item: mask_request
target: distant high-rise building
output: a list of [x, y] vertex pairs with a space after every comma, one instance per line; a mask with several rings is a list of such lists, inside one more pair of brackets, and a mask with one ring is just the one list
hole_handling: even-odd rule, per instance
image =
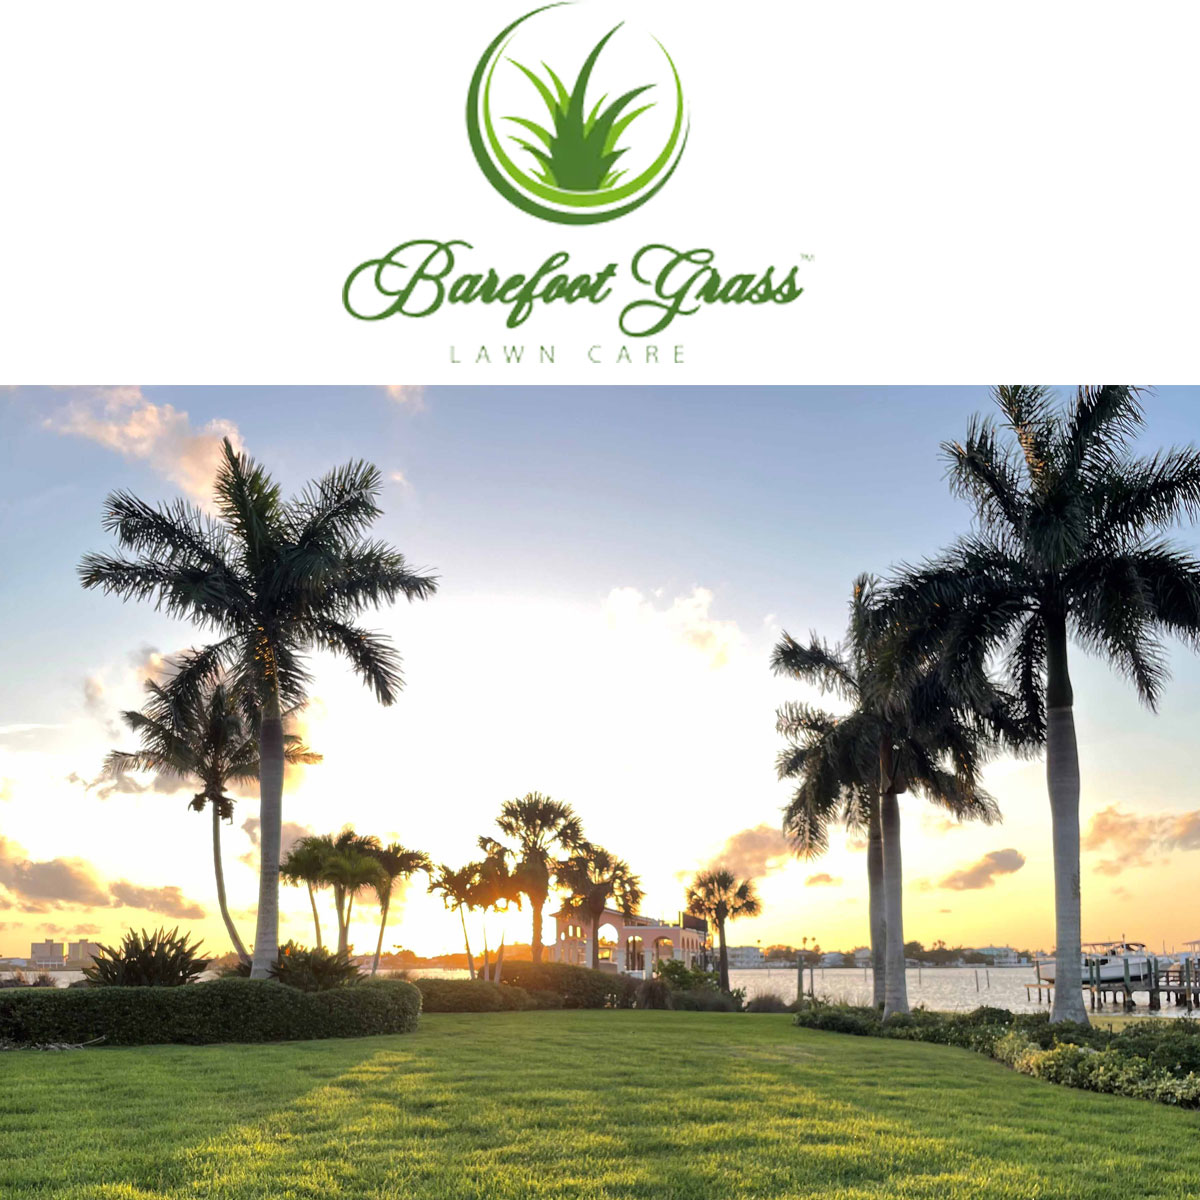
[[66, 962], [68, 966], [82, 968], [90, 966], [94, 957], [99, 953], [100, 945], [86, 940], [68, 943], [66, 954]]
[[32, 965], [36, 967], [61, 967], [64, 963], [64, 946], [62, 942], [46, 941], [41, 943], [32, 943], [30, 957]]

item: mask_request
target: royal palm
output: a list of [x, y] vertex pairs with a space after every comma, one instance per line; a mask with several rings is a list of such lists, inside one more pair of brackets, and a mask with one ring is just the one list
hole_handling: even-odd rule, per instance
[[854, 584], [845, 646], [831, 647], [814, 636], [804, 645], [784, 633], [772, 656], [773, 670], [836, 695], [850, 705], [850, 713], [836, 718], [801, 705], [784, 706], [779, 725], [791, 743], [778, 760], [781, 775], [802, 779], [784, 820], [803, 853], [823, 844], [827, 823], [855, 807], [870, 806], [877, 794], [882, 845], [885, 979], [884, 1015], [908, 1011], [903, 943], [901, 850], [899, 796], [913, 790], [959, 817], [993, 821], [999, 814], [993, 800], [980, 788], [976, 773], [990, 747], [991, 731], [1019, 740], [1019, 729], [1002, 694], [981, 682], [972, 704], [948, 687], [929, 654], [901, 658], [874, 579], [861, 575]]
[[82, 584], [128, 598], [152, 600], [167, 614], [191, 619], [217, 635], [214, 644], [189, 656], [174, 683], [196, 690], [223, 671], [260, 712], [260, 887], [252, 976], [265, 978], [278, 951], [278, 887], [284, 765], [283, 713], [303, 701], [309, 679], [304, 657], [316, 649], [343, 655], [385, 706], [394, 702], [402, 685], [398, 655], [387, 638], [358, 624], [361, 612], [403, 598], [422, 599], [434, 594], [435, 579], [410, 569], [402, 555], [382, 542], [366, 540], [366, 530], [379, 516], [380, 473], [361, 461], [335, 470], [288, 500], [264, 469], [225, 441], [215, 483], [216, 518], [183, 501], [154, 507], [125, 492], [113, 493], [105, 504], [104, 525], [127, 554], [87, 554], [80, 567]]
[[973, 419], [964, 441], [944, 444], [953, 489], [973, 505], [976, 529], [941, 556], [905, 573], [893, 590], [893, 604], [914, 641], [938, 641], [947, 673], [970, 681], [992, 655], [1004, 654], [1012, 685], [1044, 734], [1055, 874], [1056, 972], [1052, 1020], [1087, 1021], [1082, 998], [1079, 827], [1079, 765], [1068, 658], [1070, 641], [1106, 659], [1131, 680], [1144, 704], [1155, 708], [1166, 674], [1163, 634], [1176, 634], [1194, 647], [1200, 637], [1200, 561], [1160, 535], [1165, 525], [1200, 514], [1200, 451], [1188, 447], [1137, 458], [1131, 446], [1145, 419], [1137, 390], [1125, 386], [1081, 387], [1064, 407], [1043, 387], [1012, 386], [995, 389], [1000, 418]]
[[[150, 680], [145, 686], [150, 698], [142, 711], [123, 711], [122, 720], [139, 738], [140, 748], [134, 752], [112, 751], [106, 759], [105, 773], [113, 778], [128, 771], [152, 771], [167, 777], [200, 782], [201, 790], [193, 796], [188, 806], [196, 812], [209, 808], [212, 821], [212, 850], [219, 910], [236, 952], [243, 962], [251, 962], [227, 906], [220, 840], [221, 821], [232, 821], [235, 801], [225, 790], [231, 785], [254, 783], [259, 776], [259, 742], [254, 723], [226, 685], [214, 681], [199, 692], [179, 697], [172, 695], [169, 679], [165, 685]], [[321, 758], [307, 749], [294, 734], [284, 736], [284, 754], [287, 762], [312, 764]]]

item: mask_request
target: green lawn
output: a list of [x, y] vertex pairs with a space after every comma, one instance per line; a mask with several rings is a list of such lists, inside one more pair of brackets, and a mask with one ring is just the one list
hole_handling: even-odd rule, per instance
[[667, 1198], [816, 1197], [1172, 1197], [1200, 1195], [1200, 1116], [1142, 1102], [1068, 1090], [1014, 1074], [989, 1059], [952, 1048], [796, 1030], [785, 1016], [603, 1011], [425, 1016], [416, 1035], [266, 1046], [141, 1048], [0, 1055], [0, 1196], [120, 1200], [171, 1198], [394, 1198], [400, 1200], [541, 1197]]

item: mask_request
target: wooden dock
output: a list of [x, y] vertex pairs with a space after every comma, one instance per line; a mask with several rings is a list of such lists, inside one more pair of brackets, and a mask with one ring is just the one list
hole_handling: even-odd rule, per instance
[[[1094, 1011], [1109, 1003], [1121, 1005], [1126, 1012], [1137, 1007], [1135, 994], [1145, 994], [1149, 1011], [1159, 1011], [1165, 1006], [1173, 1006], [1189, 1013], [1200, 1009], [1200, 958], [1187, 956], [1177, 961], [1148, 956], [1149, 975], [1143, 978], [1132, 978], [1128, 956], [1122, 958], [1124, 979], [1101, 981], [1099, 959], [1085, 959], [1083, 989], [1088, 994], [1090, 1008]], [[1052, 1003], [1054, 983], [1041, 978], [1039, 964], [1037, 968], [1037, 981], [1026, 985], [1027, 1000]]]

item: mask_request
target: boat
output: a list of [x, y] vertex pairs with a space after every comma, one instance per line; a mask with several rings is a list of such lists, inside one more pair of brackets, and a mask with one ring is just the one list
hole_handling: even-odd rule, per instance
[[[1144, 981], [1150, 977], [1152, 955], [1143, 942], [1111, 941], [1110, 942], [1084, 943], [1081, 961], [1082, 978], [1085, 983], [1098, 977], [1100, 983], [1123, 983], [1126, 978], [1126, 964], [1128, 964], [1128, 978], [1131, 983]], [[1054, 983], [1056, 975], [1054, 960], [1043, 960], [1038, 963], [1040, 977], [1043, 981]]]

